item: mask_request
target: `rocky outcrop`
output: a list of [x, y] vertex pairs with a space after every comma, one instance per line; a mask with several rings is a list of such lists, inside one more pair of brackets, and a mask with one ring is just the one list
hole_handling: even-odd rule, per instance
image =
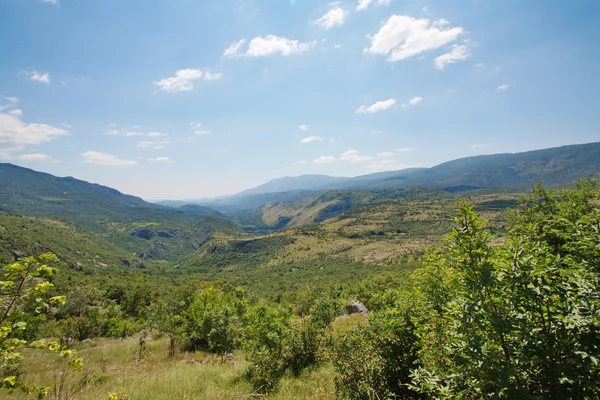
[[356, 301], [351, 304], [346, 306], [346, 311], [350, 314], [367, 314], [368, 310], [363, 303], [359, 301]]

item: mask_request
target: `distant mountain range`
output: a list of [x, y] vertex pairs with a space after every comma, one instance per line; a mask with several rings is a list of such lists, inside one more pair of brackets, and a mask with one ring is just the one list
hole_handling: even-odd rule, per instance
[[332, 190], [385, 190], [418, 187], [432, 189], [440, 189], [450, 192], [457, 192], [485, 188], [509, 187], [521, 190], [529, 190], [539, 182], [551, 187], [571, 184], [577, 179], [591, 175], [600, 176], [600, 142], [586, 144], [572, 145], [526, 152], [475, 156], [454, 160], [429, 168], [417, 168], [368, 174], [352, 178], [334, 177], [323, 175], [307, 175], [278, 178], [256, 187], [223, 199], [181, 202], [160, 202], [164, 205], [177, 206], [190, 203], [201, 204], [223, 210], [230, 208], [239, 208], [252, 209], [271, 202], [296, 201]]

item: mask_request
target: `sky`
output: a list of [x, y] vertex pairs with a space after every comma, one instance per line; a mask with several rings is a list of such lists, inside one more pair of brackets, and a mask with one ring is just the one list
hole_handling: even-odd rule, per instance
[[600, 1], [594, 0], [352, 0], [335, 2], [311, 0], [0, 0], [0, 160], [60, 176], [69, 176], [104, 185], [147, 199], [196, 199], [235, 193], [278, 177], [311, 174], [352, 176], [411, 167], [428, 167], [460, 157], [527, 150], [600, 141], [600, 77]]

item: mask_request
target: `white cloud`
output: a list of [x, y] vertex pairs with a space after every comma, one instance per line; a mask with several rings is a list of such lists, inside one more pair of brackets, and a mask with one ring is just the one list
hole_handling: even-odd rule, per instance
[[20, 155], [16, 157], [17, 159], [22, 161], [37, 162], [54, 162], [54, 161], [51, 156], [45, 154], [35, 153], [33, 154], [26, 154]]
[[150, 162], [161, 163], [172, 163], [172, 159], [171, 161], [169, 157], [158, 157], [154, 158], [149, 158], [146, 160]]
[[413, 151], [413, 149], [409, 147], [405, 147], [403, 148], [399, 148], [395, 150], [400, 153], [404, 152], [408, 152]]
[[116, 124], [114, 123], [112, 123], [107, 126], [110, 127], [113, 128], [111, 127], [116, 127]]
[[305, 160], [301, 160], [292, 164], [293, 165], [301, 165], [306, 164], [309, 162]]
[[[369, 7], [372, 2], [372, 0], [358, 0], [358, 4], [356, 8], [357, 12], [358, 11], [366, 10]], [[377, 0], [377, 5], [380, 6], [384, 6], [389, 4], [391, 0]]]
[[125, 133], [124, 136], [128, 137], [141, 136], [145, 136], [145, 133], [143, 132], [130, 131]]
[[37, 123], [27, 123], [21, 120], [22, 113], [9, 114], [5, 113], [0, 113], [0, 145], [7, 146], [11, 148], [21, 148], [28, 145], [36, 145], [53, 140], [61, 136], [66, 136], [70, 134], [67, 130], [55, 127], [47, 124]]
[[333, 7], [324, 15], [320, 18], [312, 22], [314, 25], [318, 25], [326, 29], [328, 29], [337, 26], [341, 26], [344, 22], [345, 18], [349, 15], [349, 12], [345, 10], [335, 3], [332, 3]]
[[49, 73], [40, 73], [36, 71], [22, 71], [21, 73], [28, 77], [31, 80], [37, 81], [43, 83], [50, 84], [51, 82]]
[[64, 126], [64, 127], [69, 129], [73, 127], [73, 126], [67, 123], [63, 122], [62, 121], [61, 125]]
[[10, 111], [9, 110], [9, 114], [13, 115], [14, 116], [20, 117], [23, 113], [23, 111], [19, 109], [15, 109]]
[[508, 90], [509, 89], [509, 85], [508, 84], [504, 84], [499, 86], [498, 85], [497, 90], [504, 91]]
[[358, 151], [356, 150], [348, 150], [340, 155], [340, 159], [341, 161], [345, 161], [353, 163], [358, 163], [368, 161], [373, 159], [373, 157], [369, 156], [360, 156]]
[[470, 54], [469, 55], [468, 49], [466, 45], [454, 45], [451, 51], [447, 53], [441, 55], [434, 59], [434, 63], [439, 70], [444, 69], [445, 64], [458, 62], [456, 61], [460, 60], [464, 60], [468, 58]]
[[59, 5], [59, 0], [42, 0], [43, 3], [48, 3], [54, 5]]
[[477, 63], [472, 66], [475, 68], [479, 68], [484, 66], [486, 64], [482, 63]]
[[149, 148], [157, 150], [160, 149], [165, 148], [163, 147], [171, 142], [167, 141], [141, 141], [139, 142], [138, 142], [137, 146], [141, 148]]
[[104, 133], [107, 135], [114, 136], [119, 135], [119, 130], [111, 129], [113, 130], [109, 130]]
[[367, 107], [367, 106], [363, 105], [358, 108], [356, 112], [357, 114], [374, 113], [380, 112], [388, 109], [394, 105], [396, 101], [396, 100], [392, 98], [384, 101], [379, 101]]
[[317, 142], [321, 142], [325, 139], [324, 138], [316, 136], [311, 136], [301, 139], [300, 143], [307, 144], [305, 143]]
[[6, 97], [5, 99], [10, 102], [13, 103], [13, 104], [18, 102], [20, 100], [16, 97]]
[[249, 43], [247, 50], [245, 52], [241, 49], [245, 43], [245, 39], [240, 40], [227, 48], [224, 54], [225, 57], [263, 57], [279, 53], [284, 56], [295, 54], [300, 54], [310, 50], [316, 43], [316, 41], [310, 42], [302, 42], [272, 35], [268, 35], [265, 37], [257, 37], [252, 39]]
[[216, 80], [222, 77], [222, 73], [211, 73], [207, 71], [205, 72], [198, 69], [183, 69], [176, 72], [174, 77], [165, 78], [154, 82], [154, 85], [159, 87], [159, 90], [167, 92], [171, 92], [190, 91], [194, 89], [194, 85], [193, 81], [200, 79], [209, 80]]
[[137, 164], [137, 161], [127, 160], [122, 160], [112, 155], [106, 153], [95, 151], [88, 151], [82, 154], [85, 163], [98, 165], [117, 166], [132, 166]]
[[398, 61], [414, 56], [423, 52], [433, 50], [441, 47], [456, 40], [463, 31], [463, 27], [457, 27], [445, 29], [445, 20], [440, 20], [432, 23], [429, 19], [417, 19], [409, 16], [401, 15], [393, 15], [388, 20], [380, 29], [376, 34], [370, 37], [371, 45], [364, 50], [365, 53], [388, 55], [387, 60], [391, 62]]
[[330, 143], [334, 143], [336, 142], [336, 138], [334, 137], [330, 137], [328, 141]]
[[485, 147], [485, 144], [473, 144], [469, 147], [472, 149], [476, 149]]
[[152, 132], [148, 132], [148, 136], [151, 137], [158, 137], [163, 136], [163, 134], [159, 132], [153, 131]]
[[334, 47], [336, 49], [338, 49], [342, 47], [342, 44], [334, 44], [333, 48]]
[[423, 100], [423, 98], [418, 96], [416, 96], [412, 98], [406, 103], [402, 103], [402, 108], [406, 108], [410, 106], [415, 106], [422, 102]]
[[304, 125], [297, 126], [299, 127], [297, 128], [303, 131], [305, 131], [309, 130], [309, 126], [304, 124]]
[[335, 162], [335, 157], [331, 156], [321, 156], [323, 157], [319, 157], [311, 162], [318, 164], [326, 164]]
[[394, 155], [394, 153], [390, 152], [382, 152], [377, 154], [377, 157], [382, 158], [386, 158], [393, 157]]
[[404, 164], [395, 159], [389, 158], [384, 159], [376, 161], [372, 163], [365, 166], [366, 169], [370, 172], [374, 172], [393, 171], [400, 170], [408, 168], [418, 167], [421, 165], [414, 165]]

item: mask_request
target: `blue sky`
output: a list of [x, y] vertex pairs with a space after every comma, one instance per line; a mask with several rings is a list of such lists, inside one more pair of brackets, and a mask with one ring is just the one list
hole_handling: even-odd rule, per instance
[[515, 152], [569, 144], [599, 141], [600, 65], [600, 3], [596, 0], [354, 0], [350, 1], [284, 0], [0, 0], [0, 160], [55, 174], [101, 183], [147, 199], [201, 198], [238, 192], [276, 177], [318, 173], [339, 176], [352, 176], [416, 166], [430, 166], [459, 157], [502, 152]]

